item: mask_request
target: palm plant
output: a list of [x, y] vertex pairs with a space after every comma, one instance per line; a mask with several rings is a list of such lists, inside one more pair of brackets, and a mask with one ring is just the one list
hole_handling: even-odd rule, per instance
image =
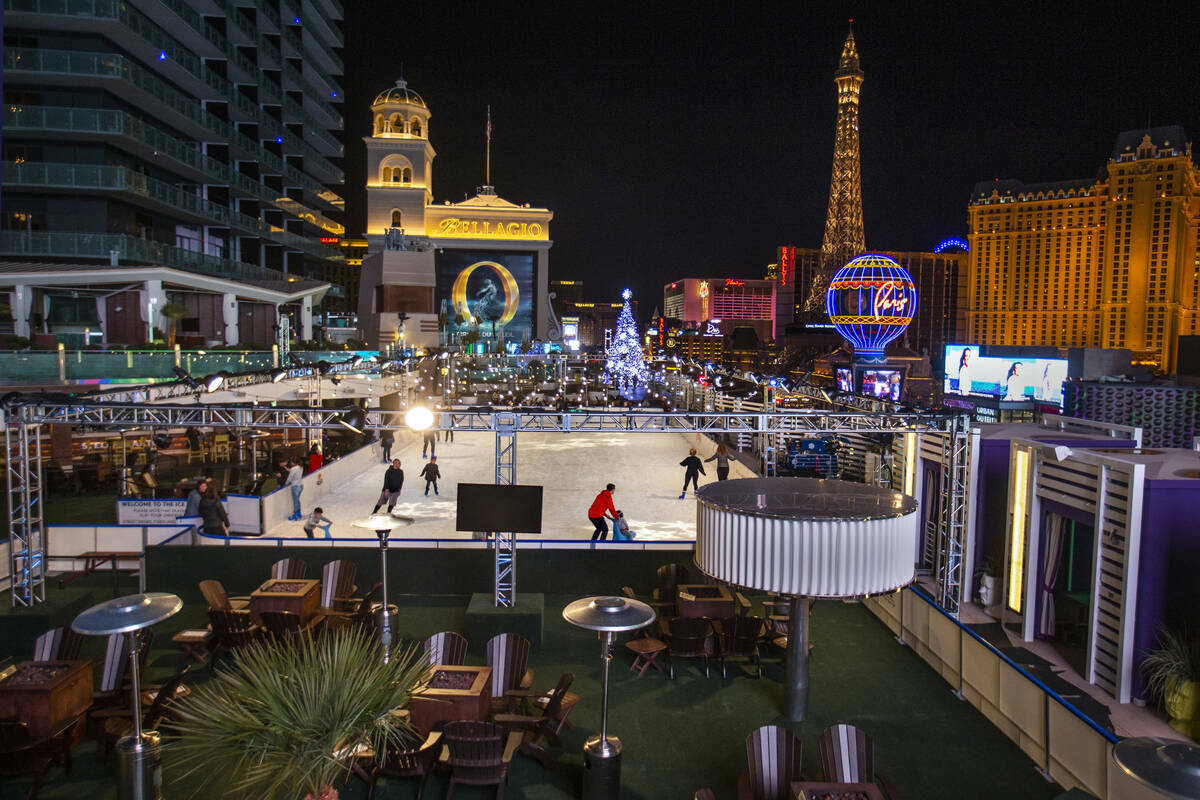
[[322, 636], [259, 643], [233, 653], [233, 661], [176, 706], [179, 711], [178, 736], [171, 749], [177, 762], [185, 767], [179, 785], [188, 785], [197, 793], [284, 800], [330, 797], [335, 782], [345, 779], [361, 746], [380, 754], [414, 735], [406, 716], [391, 713], [408, 702], [425, 667], [425, 658], [416, 647], [394, 653], [387, 663], [382, 663], [378, 642], [365, 633], [345, 629]]
[[1156, 647], [1147, 654], [1142, 663], [1143, 672], [1146, 678], [1148, 696], [1169, 701], [1169, 695], [1178, 687], [1190, 682], [1200, 682], [1200, 637], [1192, 637], [1185, 631], [1180, 633], [1165, 627], [1160, 627]]
[[177, 325], [179, 320], [187, 316], [189, 310], [184, 306], [177, 303], [168, 303], [161, 308], [160, 315], [169, 320], [169, 324], [167, 336], [167, 345], [169, 348], [174, 346], [175, 342]]

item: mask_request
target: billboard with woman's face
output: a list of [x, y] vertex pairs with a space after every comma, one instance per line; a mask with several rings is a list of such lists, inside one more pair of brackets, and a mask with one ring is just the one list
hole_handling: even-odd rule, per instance
[[1065, 359], [981, 356], [979, 345], [946, 345], [945, 375], [943, 391], [945, 395], [986, 395], [1010, 401], [1038, 401], [1061, 406], [1063, 402], [1063, 382], [1067, 379], [1068, 363]]
[[535, 255], [527, 252], [515, 252], [444, 249], [437, 254], [436, 308], [446, 317], [445, 328], [452, 333], [465, 333], [474, 329], [487, 338], [502, 331], [505, 339], [511, 341], [531, 340], [535, 337], [534, 320]]

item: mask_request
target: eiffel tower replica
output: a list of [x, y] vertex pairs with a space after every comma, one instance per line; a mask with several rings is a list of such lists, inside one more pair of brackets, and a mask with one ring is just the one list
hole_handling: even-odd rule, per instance
[[863, 78], [852, 27], [844, 43], [835, 79], [838, 97], [838, 106], [830, 193], [819, 269], [814, 277], [803, 315], [809, 321], [824, 321], [824, 293], [831, 277], [836, 270], [866, 250], [862, 211], [861, 169], [859, 141], [859, 96]]

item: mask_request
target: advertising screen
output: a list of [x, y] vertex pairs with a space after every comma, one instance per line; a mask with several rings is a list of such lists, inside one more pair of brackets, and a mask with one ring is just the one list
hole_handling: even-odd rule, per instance
[[903, 376], [901, 370], [881, 368], [858, 368], [859, 392], [875, 398], [899, 401], [901, 396]]
[[1068, 363], [1066, 359], [983, 356], [978, 345], [947, 345], [945, 351], [946, 372], [943, 390], [944, 395], [983, 395], [1010, 401], [1037, 401], [1061, 406], [1063, 402], [1063, 382], [1067, 379]]
[[505, 340], [518, 342], [535, 338], [534, 323], [535, 257], [533, 253], [471, 250], [454, 250], [448, 248], [438, 252], [437, 268], [436, 305], [440, 314], [446, 314], [448, 332], [461, 334], [474, 330], [486, 337], [499, 334], [502, 328]]
[[456, 531], [502, 531], [518, 533], [542, 533], [542, 519], [543, 487], [539, 485], [507, 485], [458, 483], [457, 488]]
[[853, 393], [853, 379], [852, 370], [845, 368], [838, 368], [836, 372], [837, 388], [841, 391], [849, 393]]

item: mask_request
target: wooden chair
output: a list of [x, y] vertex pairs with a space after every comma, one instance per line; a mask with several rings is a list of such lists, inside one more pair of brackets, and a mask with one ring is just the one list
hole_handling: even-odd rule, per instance
[[124, 634], [113, 634], [107, 637], [106, 652], [102, 666], [100, 684], [93, 692], [93, 708], [99, 708], [125, 704], [123, 687], [129, 661], [129, 651], [127, 639]]
[[456, 632], [444, 631], [432, 635], [424, 641], [423, 648], [429, 666], [446, 665], [464, 665], [468, 646], [467, 640]]
[[451, 800], [457, 784], [474, 785], [493, 785], [497, 787], [496, 800], [502, 800], [504, 787], [507, 781], [510, 763], [513, 755], [522, 742], [523, 734], [518, 731], [507, 732], [501, 727], [491, 723], [476, 721], [454, 721], [444, 725], [442, 738], [445, 748], [439, 760], [450, 770], [450, 779], [445, 800]]
[[802, 780], [801, 768], [802, 742], [786, 728], [769, 725], [758, 728], [747, 737], [745, 742], [748, 772], [739, 774], [738, 800], [791, 800], [790, 783]]
[[761, 678], [762, 674], [758, 644], [765, 627], [764, 621], [757, 617], [733, 616], [715, 622], [719, 639], [722, 661], [722, 677], [726, 677], [726, 659], [731, 657], [748, 658], [756, 670], [756, 676]]
[[824, 781], [843, 783], [878, 783], [890, 800], [902, 800], [902, 796], [891, 781], [874, 770], [873, 743], [869, 735], [850, 724], [837, 724], [826, 729], [818, 739]]
[[417, 793], [417, 800], [422, 800], [426, 781], [430, 773], [435, 769], [441, 749], [440, 744], [443, 731], [432, 731], [424, 741], [408, 747], [390, 747], [383, 759], [373, 758], [360, 759], [351, 769], [368, 785], [367, 800], [373, 799], [379, 777], [396, 778], [418, 778]]
[[237, 611], [247, 609], [249, 605], [249, 596], [239, 596], [231, 597], [227, 596], [223, 586], [220, 581], [211, 579], [199, 582], [199, 587], [206, 602], [209, 610], [224, 611]]
[[674, 679], [674, 662], [676, 658], [703, 658], [705, 674], [709, 678], [709, 666], [708, 661], [710, 654], [719, 657], [720, 651], [711, 652], [709, 640], [713, 633], [710, 621], [702, 618], [676, 617], [663, 625], [663, 634], [667, 647], [669, 678]]
[[663, 610], [668, 611], [667, 616], [674, 616], [677, 612], [675, 606], [677, 599], [677, 589], [678, 585], [687, 581], [686, 569], [681, 565], [676, 563], [670, 563], [659, 567], [656, 572], [656, 580], [657, 584], [653, 591], [652, 596], [654, 601], [670, 607]]
[[324, 609], [336, 611], [353, 610], [360, 602], [352, 597], [356, 588], [355, 582], [357, 566], [352, 562], [344, 560], [336, 560], [328, 563], [322, 568], [322, 576], [320, 606]]
[[[133, 731], [133, 708], [107, 708], [90, 711], [87, 718], [87, 735], [97, 743], [97, 763], [104, 763], [119, 739]], [[172, 702], [189, 693], [181, 683], [191, 667], [185, 666], [155, 691], [144, 692], [143, 696], [149, 693], [153, 700], [144, 709], [142, 730], [157, 730], [167, 713]]]
[[302, 624], [300, 617], [295, 613], [283, 611], [262, 611], [260, 615], [261, 625], [266, 636], [282, 641], [297, 637], [309, 635], [317, 630], [323, 618], [319, 616], [314, 617], [306, 624]]
[[196, 450], [189, 447], [187, 462], [190, 466], [195, 460], [203, 464], [205, 462], [207, 455], [206, 451], [203, 449]]
[[227, 434], [217, 434], [214, 436], [213, 447], [214, 460], [224, 459], [228, 461], [231, 456], [231, 447], [230, 436]]
[[69, 627], [51, 629], [37, 638], [35, 642], [33, 660], [38, 661], [77, 660], [84, 638]]
[[516, 700], [525, 695], [533, 680], [533, 671], [526, 669], [530, 647], [528, 639], [517, 633], [505, 633], [492, 637], [486, 644], [487, 665], [492, 668], [491, 679], [491, 704], [493, 712], [499, 711], [512, 712], [516, 707]]
[[26, 797], [30, 800], [36, 799], [47, 772], [52, 765], [59, 764], [69, 773], [71, 766], [71, 745], [77, 719], [71, 718], [49, 735], [41, 738], [35, 738], [30, 734], [26, 723], [11, 717], [0, 719], [0, 776], [9, 777], [34, 775], [33, 783]]
[[[652, 599], [646, 602], [655, 610], [657, 618], [668, 618], [675, 615], [675, 601], [661, 602]], [[653, 632], [657, 627], [656, 623], [633, 632], [632, 639], [651, 637]], [[621, 590], [623, 595], [630, 599], [637, 600], [639, 599], [635, 591], [630, 586], [623, 586]]]
[[307, 564], [304, 560], [296, 558], [286, 558], [275, 562], [271, 568], [270, 579], [305, 579], [307, 572]]
[[210, 608], [208, 614], [214, 635], [214, 639], [210, 664], [210, 671], [220, 656], [251, 644], [257, 640], [262, 630], [261, 626], [254, 623], [249, 612], [244, 610], [238, 611], [215, 610]]
[[551, 756], [542, 744], [545, 739], [553, 748], [561, 748], [561, 741], [558, 735], [565, 717], [560, 719], [569, 688], [574, 678], [573, 673], [564, 673], [553, 691], [548, 694], [546, 703], [540, 706], [541, 715], [496, 714], [492, 719], [495, 723], [507, 729], [517, 730], [524, 734], [519, 751], [537, 760], [545, 768], [552, 768]]

